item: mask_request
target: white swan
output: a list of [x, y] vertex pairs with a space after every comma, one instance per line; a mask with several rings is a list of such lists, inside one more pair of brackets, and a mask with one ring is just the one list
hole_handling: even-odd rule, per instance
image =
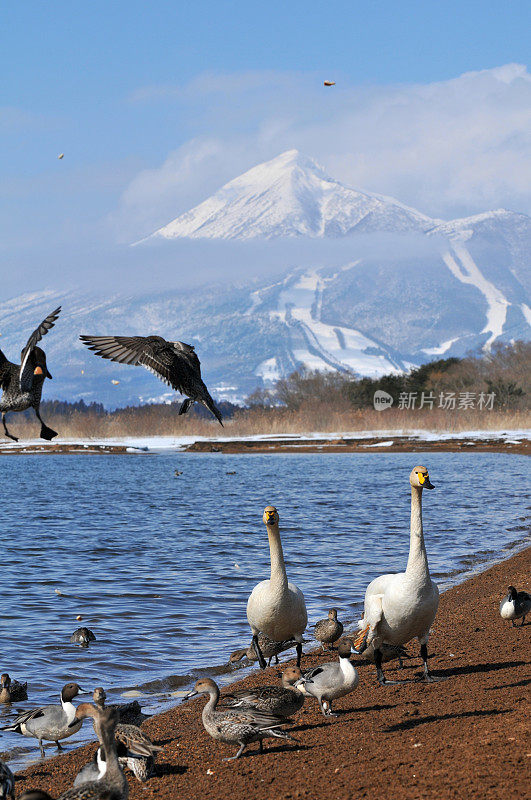
[[420, 653], [424, 663], [424, 680], [428, 682], [438, 680], [429, 674], [427, 660], [427, 645], [430, 629], [437, 612], [439, 597], [437, 585], [431, 580], [424, 540], [422, 521], [422, 489], [434, 489], [430, 481], [428, 471], [424, 466], [417, 466], [410, 473], [411, 497], [410, 549], [406, 571], [402, 573], [382, 575], [371, 582], [367, 588], [365, 596], [364, 615], [357, 625], [363, 630], [356, 639], [355, 646], [362, 653], [372, 642], [374, 649], [374, 657], [379, 683], [383, 685], [404, 682], [386, 680], [382, 668], [381, 644], [404, 645], [416, 637], [421, 645]]
[[258, 643], [258, 633], [264, 633], [274, 641], [280, 642], [290, 639], [296, 639], [297, 664], [300, 668], [302, 652], [302, 636], [307, 625], [307, 614], [304, 596], [298, 587], [288, 581], [279, 531], [279, 516], [275, 507], [269, 505], [264, 512], [263, 518], [268, 534], [271, 562], [271, 576], [269, 580], [265, 580], [256, 585], [247, 601], [247, 616], [253, 637], [253, 645], [262, 669], [267, 666]]

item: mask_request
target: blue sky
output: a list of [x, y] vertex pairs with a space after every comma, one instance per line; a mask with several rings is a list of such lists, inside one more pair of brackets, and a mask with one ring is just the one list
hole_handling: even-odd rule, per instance
[[[24, 2], [3, 4], [0, 51], [3, 85], [0, 107], [0, 234], [5, 260], [19, 267], [11, 281], [13, 290], [30, 280], [45, 281], [35, 264], [55, 281], [85, 273], [95, 256], [102, 265], [129, 262], [125, 244], [164, 223], [248, 167], [294, 145], [320, 160], [335, 177], [365, 189], [392, 194], [428, 213], [449, 217], [512, 203], [513, 210], [530, 211], [529, 181], [518, 165], [528, 154], [530, 79], [525, 68], [498, 68], [529, 62], [529, 2], [336, 2], [332, 4], [304, 2], [120, 2]], [[334, 78], [338, 85], [329, 93], [321, 87], [323, 78]], [[474, 120], [479, 121], [476, 141], [469, 136]], [[414, 151], [404, 152], [403, 141], [415, 141]], [[450, 134], [441, 142], [435, 141], [441, 128]], [[398, 172], [395, 163], [412, 164]], [[356, 136], [366, 126], [364, 139]]]

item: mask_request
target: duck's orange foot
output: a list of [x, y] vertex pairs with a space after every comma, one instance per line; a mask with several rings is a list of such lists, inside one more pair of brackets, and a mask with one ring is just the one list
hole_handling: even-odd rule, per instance
[[355, 649], [359, 652], [363, 652], [366, 648], [367, 644], [366, 643], [367, 639], [370, 629], [370, 625], [367, 625], [358, 635], [354, 642]]

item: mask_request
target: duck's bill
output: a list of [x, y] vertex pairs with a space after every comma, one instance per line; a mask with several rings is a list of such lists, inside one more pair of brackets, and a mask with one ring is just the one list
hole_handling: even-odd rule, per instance
[[183, 702], [190, 699], [195, 696], [196, 696], [200, 693], [196, 692], [198, 691], [192, 690], [191, 691], [184, 696], [183, 695], [182, 702]]

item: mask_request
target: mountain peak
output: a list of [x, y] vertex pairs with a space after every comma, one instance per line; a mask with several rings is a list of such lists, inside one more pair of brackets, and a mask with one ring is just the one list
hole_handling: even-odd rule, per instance
[[391, 198], [361, 192], [346, 186], [329, 176], [318, 163], [294, 148], [254, 167], [227, 183], [208, 199], [155, 232], [152, 237], [169, 239], [184, 238], [236, 239], [293, 237], [336, 238], [356, 232], [385, 231], [389, 232], [426, 231], [435, 224], [433, 220]]

